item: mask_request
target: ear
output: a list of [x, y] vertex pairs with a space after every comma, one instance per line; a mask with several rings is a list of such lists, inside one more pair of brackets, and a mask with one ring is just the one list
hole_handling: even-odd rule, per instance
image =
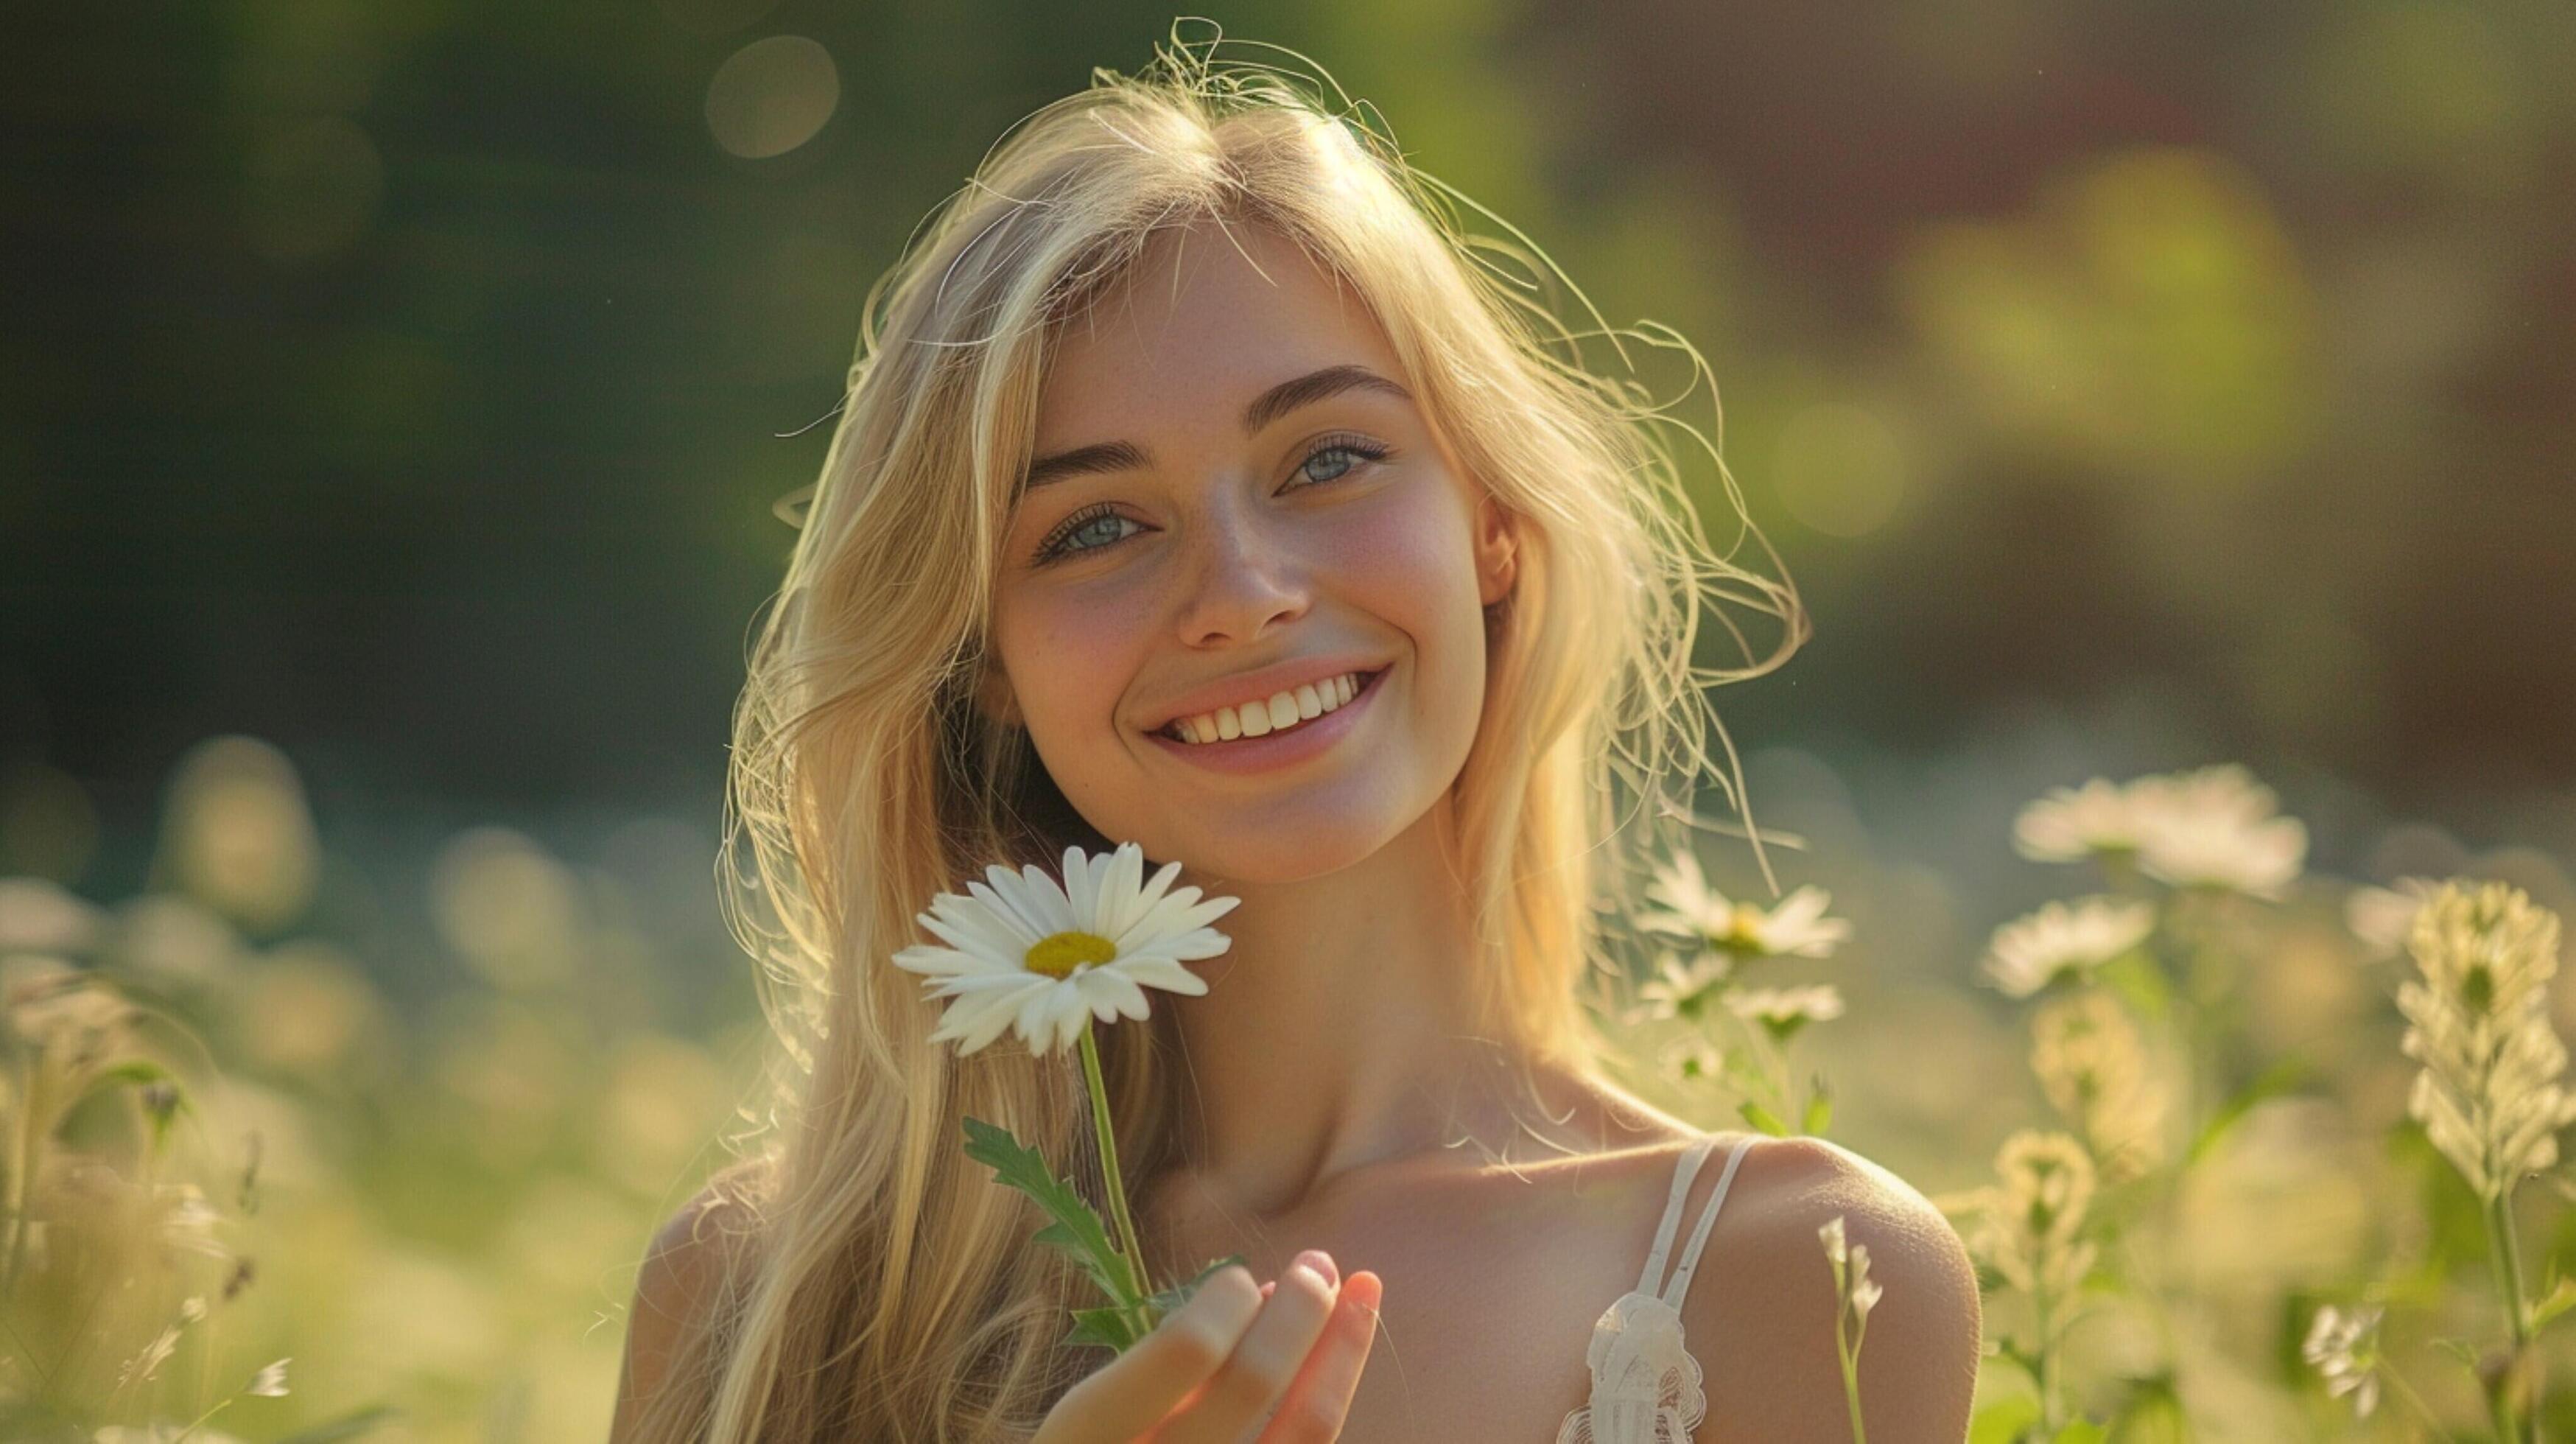
[[1488, 492], [1480, 497], [1477, 510], [1475, 551], [1481, 603], [1489, 608], [1506, 599], [1512, 592], [1517, 576], [1518, 535], [1513, 515]]

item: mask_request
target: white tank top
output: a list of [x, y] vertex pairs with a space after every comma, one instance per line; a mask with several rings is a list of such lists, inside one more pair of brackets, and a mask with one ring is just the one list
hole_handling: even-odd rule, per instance
[[1706, 1411], [1702, 1368], [1685, 1347], [1680, 1310], [1702, 1249], [1747, 1147], [1760, 1135], [1748, 1134], [1737, 1142], [1669, 1280], [1662, 1277], [1688, 1189], [1718, 1139], [1713, 1134], [1693, 1142], [1678, 1159], [1668, 1201], [1637, 1287], [1611, 1304], [1598, 1318], [1586, 1356], [1591, 1382], [1588, 1403], [1566, 1416], [1556, 1444], [1687, 1444]]

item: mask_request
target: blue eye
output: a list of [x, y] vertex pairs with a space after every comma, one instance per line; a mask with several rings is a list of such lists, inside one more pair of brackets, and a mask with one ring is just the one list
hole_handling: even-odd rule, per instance
[[[1133, 533], [1119, 533], [1097, 526], [1104, 522], [1124, 522], [1141, 530], [1146, 528], [1117, 512], [1111, 503], [1100, 502], [1075, 513], [1060, 524], [1040, 546], [1032, 560], [1041, 565], [1075, 554], [1103, 549], [1124, 540]], [[1298, 470], [1311, 478], [1307, 485], [1319, 485], [1343, 479], [1364, 463], [1379, 461], [1392, 454], [1391, 448], [1358, 437], [1343, 435], [1323, 438], [1307, 453]], [[1314, 476], [1311, 470], [1320, 459], [1337, 455], [1353, 459], [1328, 476]], [[1099, 537], [1095, 544], [1075, 544], [1085, 535]]]
[[1315, 482], [1338, 480], [1363, 462], [1380, 460], [1389, 454], [1388, 448], [1353, 438], [1329, 438], [1309, 453], [1300, 469], [1307, 470], [1319, 459], [1337, 454], [1360, 459], [1346, 464], [1344, 469], [1328, 477], [1314, 477]]

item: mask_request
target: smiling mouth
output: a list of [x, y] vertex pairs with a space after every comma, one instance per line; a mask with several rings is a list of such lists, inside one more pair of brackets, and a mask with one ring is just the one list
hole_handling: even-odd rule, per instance
[[[1191, 718], [1177, 718], [1155, 730], [1154, 734], [1187, 746], [1223, 746], [1229, 742], [1291, 732], [1357, 701], [1387, 669], [1344, 673], [1336, 682], [1347, 679], [1348, 697], [1328, 702], [1322, 687], [1317, 688], [1318, 711], [1308, 715], [1296, 690], [1284, 691], [1268, 699]], [[1294, 719], [1273, 724], [1283, 698]]]

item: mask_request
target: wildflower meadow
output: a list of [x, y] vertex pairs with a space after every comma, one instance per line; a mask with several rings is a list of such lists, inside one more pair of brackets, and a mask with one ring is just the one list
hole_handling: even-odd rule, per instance
[[[1987, 1332], [1973, 1440], [2557, 1439], [2576, 1429], [2564, 1315], [2576, 1301], [2576, 1193], [2555, 1137], [2576, 1115], [2561, 1030], [2567, 877], [2525, 849], [2436, 876], [2346, 879], [2306, 871], [2307, 830], [2244, 768], [2224, 766], [2050, 786], [1988, 843], [2064, 895], [1997, 924], [1941, 977], [1901, 990], [1868, 982], [1870, 897], [1788, 879], [1773, 902], [1720, 889], [1716, 846], [1667, 858], [1629, 924], [1638, 965], [1601, 986], [1597, 1011], [1631, 1087], [1705, 1126], [1834, 1137], [1897, 1169], [1953, 1218], [1979, 1267]], [[280, 750], [237, 735], [204, 743], [174, 777], [149, 891], [94, 900], [33, 876], [0, 879], [6, 1173], [0, 1414], [10, 1439], [573, 1439], [605, 1430], [635, 1263], [650, 1229], [716, 1165], [750, 1095], [748, 1023], [696, 1033], [654, 1025], [631, 1001], [669, 987], [639, 936], [635, 838], [585, 862], [503, 828], [471, 828], [439, 845], [418, 902], [445, 984], [414, 998], [389, 992], [345, 897], [363, 890]], [[1868, 1318], [1890, 1301], [1834, 1219], [1818, 1239], [1815, 1285], [1840, 1299], [1835, 1340], [1848, 1384], [1868, 1371]]]

